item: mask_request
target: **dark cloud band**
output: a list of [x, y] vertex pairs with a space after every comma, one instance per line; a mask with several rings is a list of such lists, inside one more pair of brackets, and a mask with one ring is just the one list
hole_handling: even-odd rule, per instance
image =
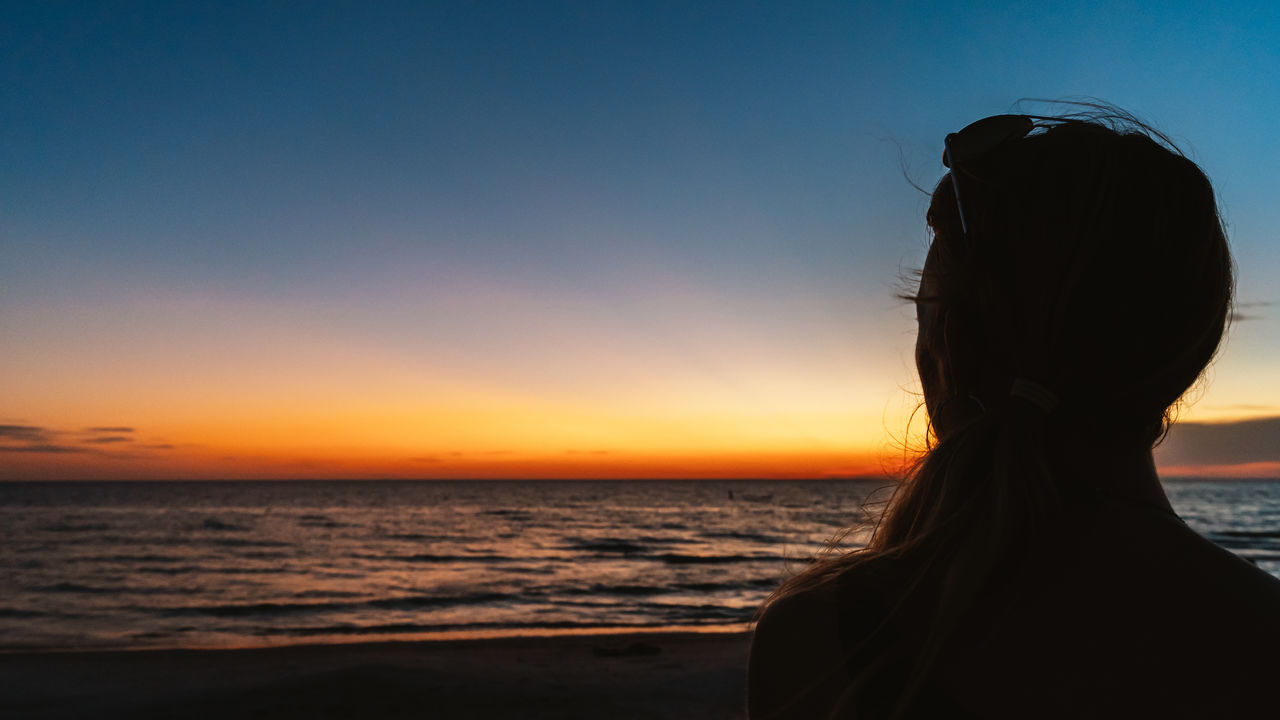
[[1280, 417], [1269, 417], [1228, 423], [1178, 423], [1173, 426], [1165, 442], [1156, 450], [1157, 458], [1162, 465], [1192, 466], [1197, 465], [1227, 465], [1264, 462], [1280, 462]]

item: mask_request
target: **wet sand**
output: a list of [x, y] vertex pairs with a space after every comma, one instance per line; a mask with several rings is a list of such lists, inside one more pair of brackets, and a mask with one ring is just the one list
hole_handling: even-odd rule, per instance
[[0, 716], [7, 718], [583, 718], [743, 718], [746, 662], [750, 639], [747, 634], [662, 633], [379, 643], [226, 650], [168, 650], [0, 654]]

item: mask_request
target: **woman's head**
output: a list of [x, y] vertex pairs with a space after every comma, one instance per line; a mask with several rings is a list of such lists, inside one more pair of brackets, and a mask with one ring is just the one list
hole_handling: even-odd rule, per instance
[[[1041, 122], [1042, 128], [956, 160], [933, 194], [927, 218], [934, 236], [915, 298], [920, 325], [916, 356], [934, 433], [942, 438], [984, 412], [1023, 402], [1009, 395], [1013, 382], [1021, 377], [1050, 389], [1062, 402], [1046, 419], [1065, 435], [1131, 447], [1158, 439], [1167, 410], [1198, 377], [1218, 347], [1231, 307], [1233, 270], [1211, 184], [1197, 166], [1133, 122], [1118, 123], [1072, 119]], [[957, 185], [964, 205], [961, 211], [956, 198]]]
[[1007, 119], [968, 128], [947, 140], [951, 173], [936, 186], [927, 217], [934, 236], [915, 296], [920, 329], [915, 352], [935, 441], [901, 479], [865, 548], [815, 563], [782, 587], [776, 597], [833, 579], [853, 567], [886, 561], [905, 568], [904, 593], [926, 597], [928, 619], [913, 618], [925, 628], [910, 686], [903, 693], [898, 709], [905, 709], [966, 614], [999, 577], [1017, 577], [1018, 563], [1035, 562], [1037, 544], [1076, 514], [1065, 512], [1108, 491], [1092, 470], [1112, 459], [1098, 455], [1146, 452], [1162, 432], [1168, 408], [1195, 382], [1218, 348], [1232, 306], [1233, 268], [1212, 188], [1203, 173], [1159, 135], [1118, 112], [1091, 118], [1035, 118]]

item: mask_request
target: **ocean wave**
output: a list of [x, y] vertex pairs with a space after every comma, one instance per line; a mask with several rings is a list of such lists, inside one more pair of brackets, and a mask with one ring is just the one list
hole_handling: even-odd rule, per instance
[[504, 517], [520, 520], [532, 519], [533, 515], [530, 511], [519, 509], [491, 509], [480, 511], [480, 515]]
[[293, 543], [261, 539], [257, 540], [237, 538], [219, 538], [215, 539], [203, 541], [195, 540], [189, 544], [200, 545], [208, 544], [222, 547], [294, 547]]
[[1257, 538], [1280, 539], [1280, 530], [1251, 531], [1247, 530], [1221, 530], [1212, 534], [1224, 537], [1247, 538]]
[[621, 538], [600, 538], [596, 539], [574, 538], [569, 538], [563, 546], [564, 549], [590, 552], [605, 554], [609, 553], [626, 555], [649, 552], [649, 547]]
[[613, 585], [602, 583], [595, 583], [585, 587], [572, 587], [566, 588], [545, 586], [525, 589], [525, 596], [559, 597], [564, 596], [596, 596], [600, 595], [630, 597], [643, 597], [686, 592], [711, 593], [753, 591], [765, 587], [775, 587], [779, 582], [778, 578], [768, 577], [736, 581], [712, 582], [676, 582], [665, 584], [621, 584]]
[[29, 592], [59, 594], [63, 593], [82, 594], [118, 594], [129, 591], [125, 587], [98, 587], [69, 582], [61, 582], [56, 584], [41, 586], [29, 586], [24, 589]]
[[383, 561], [414, 563], [448, 563], [471, 562], [499, 562], [520, 560], [520, 558], [498, 555], [439, 555], [422, 553], [424, 554], [400, 555], [391, 554], [383, 555], [355, 554], [350, 556], [357, 559]]
[[246, 574], [250, 575], [283, 574], [295, 573], [299, 571], [277, 568], [259, 568], [212, 566], [187, 566], [173, 567], [139, 567], [132, 571], [147, 574], [172, 575], [202, 574], [223, 575], [235, 575]]
[[591, 596], [595, 595], [634, 596], [648, 596], [670, 592], [670, 588], [654, 585], [614, 585], [594, 584], [589, 587], [564, 589], [554, 589], [546, 595], [551, 596], [555, 594], [569, 596]]
[[744, 540], [769, 544], [775, 544], [785, 541], [780, 537], [757, 532], [745, 531], [705, 531], [700, 534], [704, 537], [718, 539], [729, 539]]
[[779, 584], [779, 578], [773, 577], [755, 578], [738, 582], [692, 582], [674, 583], [672, 587], [683, 590], [707, 593], [758, 589], [764, 587], [772, 587]]
[[226, 618], [307, 614], [326, 612], [351, 612], [365, 609], [400, 610], [476, 605], [507, 601], [521, 601], [519, 594], [480, 592], [449, 596], [408, 596], [372, 599], [358, 602], [333, 602], [299, 603], [274, 602], [258, 603], [180, 606], [157, 609], [158, 614], [167, 617], [202, 616]]
[[172, 533], [173, 534], [141, 534], [131, 537], [111, 535], [92, 539], [94, 546], [128, 546], [132, 549], [152, 546], [160, 548], [187, 547], [203, 548], [226, 547], [293, 547], [295, 543], [263, 538], [191, 536], [193, 535]]
[[409, 609], [432, 608], [463, 605], [476, 605], [515, 601], [518, 602], [524, 599], [518, 594], [483, 592], [454, 596], [410, 596], [372, 600], [359, 604], [363, 607], [382, 609]]
[[299, 517], [298, 524], [305, 527], [319, 527], [332, 529], [348, 527], [352, 526], [348, 523], [336, 520], [324, 515], [314, 514], [308, 514]]
[[185, 566], [171, 567], [167, 566], [157, 567], [144, 567], [133, 568], [133, 572], [142, 573], [152, 575], [162, 575], [173, 576], [207, 572], [207, 569], [193, 566]]
[[647, 609], [650, 614], [663, 614], [663, 624], [686, 622], [746, 622], [751, 620], [756, 611], [756, 607], [740, 608], [709, 604], [702, 605], [683, 605], [651, 606]]
[[103, 563], [121, 563], [125, 564], [138, 563], [173, 563], [190, 561], [190, 558], [156, 554], [110, 554], [112, 555], [86, 556], [67, 558], [64, 562], [77, 563], [88, 563], [92, 564]]
[[689, 545], [706, 545], [703, 541], [682, 537], [668, 537], [647, 535], [633, 538], [612, 537], [596, 538], [570, 537], [560, 547], [565, 550], [594, 553], [603, 556], [612, 555], [644, 555], [670, 546]]
[[650, 556], [650, 559], [658, 560], [671, 565], [718, 564], [727, 564], [747, 562], [780, 562], [786, 558], [776, 555], [761, 554], [749, 555], [709, 555], [705, 556], [668, 553], [659, 555]]
[[446, 535], [423, 533], [389, 533], [381, 536], [389, 539], [405, 541], [420, 542], [474, 542], [480, 540], [478, 538], [456, 535]]
[[349, 603], [253, 603], [251, 604], [236, 604], [185, 606], [157, 608], [156, 613], [164, 617], [206, 616], [210, 617], [229, 618], [253, 616], [270, 616], [301, 613], [346, 610], [353, 606]]
[[363, 593], [347, 591], [325, 590], [306, 590], [295, 593], [289, 597], [296, 599], [340, 598], [345, 598], [360, 597]]
[[181, 587], [177, 588], [146, 586], [104, 586], [92, 585], [70, 582], [61, 582], [49, 585], [28, 586], [23, 589], [27, 592], [45, 594], [116, 595], [137, 595], [150, 596], [195, 594], [201, 591], [197, 588], [191, 588]]
[[43, 617], [47, 617], [50, 613], [12, 608], [0, 607], [0, 618], [27, 619], [31, 619]]
[[704, 542], [696, 539], [686, 537], [674, 536], [646, 536], [636, 537], [634, 541], [651, 545], [677, 545], [704, 544]]
[[1244, 559], [1254, 563], [1255, 565], [1259, 562], [1271, 562], [1280, 561], [1280, 554], [1271, 554], [1260, 552], [1252, 552], [1250, 553], [1241, 555]]
[[279, 560], [292, 558], [293, 554], [277, 551], [257, 550], [249, 551], [236, 553], [236, 557], [255, 560]]
[[213, 517], [209, 517], [204, 519], [201, 526], [207, 530], [234, 532], [245, 532], [251, 529], [247, 526], [225, 522]]
[[108, 530], [112, 527], [105, 523], [96, 523], [88, 522], [84, 523], [66, 522], [58, 522], [39, 527], [38, 530], [45, 532], [58, 533], [71, 533], [100, 532]]
[[1255, 535], [1241, 536], [1224, 536], [1216, 534], [1210, 534], [1209, 539], [1219, 546], [1231, 550], [1248, 550], [1253, 549], [1266, 550], [1277, 549], [1280, 545], [1280, 541], [1266, 536]]
[[[280, 636], [294, 636], [303, 637], [326, 636], [424, 634], [455, 631], [500, 630], [614, 629], [639, 629], [672, 626], [696, 626], [705, 624], [705, 620], [691, 618], [686, 620], [665, 620], [658, 622], [599, 622], [566, 620], [562, 621], [502, 622], [478, 622], [447, 624], [401, 623], [375, 624], [356, 626], [343, 625], [275, 628], [257, 628], [253, 633], [261, 637]], [[739, 614], [724, 619], [738, 618], [747, 617]]]

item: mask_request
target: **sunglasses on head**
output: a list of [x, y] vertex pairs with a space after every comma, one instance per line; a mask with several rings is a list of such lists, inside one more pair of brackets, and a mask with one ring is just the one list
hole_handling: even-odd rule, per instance
[[961, 196], [958, 169], [967, 162], [984, 155], [1006, 143], [1025, 137], [1037, 126], [1032, 117], [1024, 115], [996, 115], [975, 121], [957, 132], [948, 134], [944, 140], [943, 165], [949, 169], [959, 215], [963, 237], [966, 244], [969, 240], [967, 221]]

